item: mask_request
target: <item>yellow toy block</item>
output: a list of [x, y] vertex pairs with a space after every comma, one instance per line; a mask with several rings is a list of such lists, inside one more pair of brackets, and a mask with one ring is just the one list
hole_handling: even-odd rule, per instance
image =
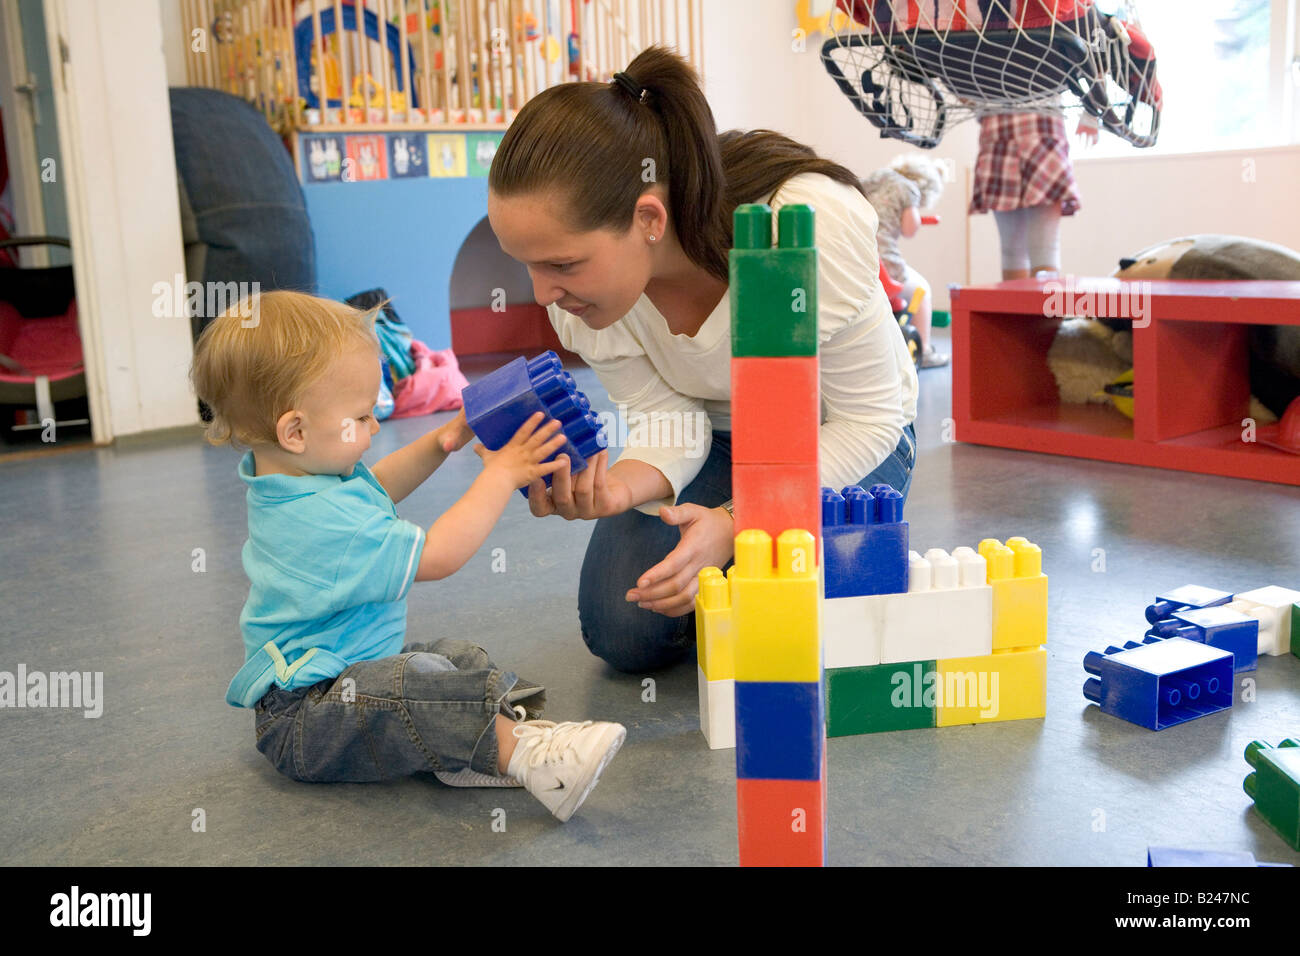
[[717, 681], [735, 678], [734, 649], [730, 584], [717, 567], [701, 569], [698, 576], [699, 587], [695, 600], [695, 614], [698, 664], [707, 681]]
[[731, 586], [735, 676], [739, 681], [820, 683], [822, 676], [822, 651], [820, 641], [821, 587], [816, 538], [806, 530], [786, 530], [777, 539], [775, 568], [772, 561], [772, 539], [765, 531], [747, 528], [736, 536], [735, 563], [729, 573]]
[[939, 703], [935, 710], [935, 726], [940, 727], [1044, 717], [1046, 698], [1046, 648], [1039, 647], [997, 652], [986, 656], [940, 660], [936, 664]]
[[1047, 601], [1048, 579], [1041, 569], [1042, 557], [1040, 548], [1022, 537], [1008, 538], [1005, 545], [993, 538], [981, 540], [978, 551], [987, 562], [987, 579], [993, 590], [993, 651], [1037, 647], [1047, 644]]

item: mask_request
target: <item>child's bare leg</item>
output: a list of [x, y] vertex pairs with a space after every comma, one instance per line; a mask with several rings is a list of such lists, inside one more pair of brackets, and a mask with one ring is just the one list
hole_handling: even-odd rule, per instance
[[504, 776], [518, 741], [514, 735], [513, 730], [517, 722], [498, 714], [496, 718], [495, 730], [498, 744], [498, 773]]

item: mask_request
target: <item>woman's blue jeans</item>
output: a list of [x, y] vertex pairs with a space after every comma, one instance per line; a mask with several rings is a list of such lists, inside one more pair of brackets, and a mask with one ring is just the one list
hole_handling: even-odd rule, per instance
[[[674, 618], [641, 608], [624, 597], [644, 572], [661, 561], [680, 542], [680, 531], [657, 517], [633, 510], [597, 521], [587, 548], [579, 584], [579, 615], [583, 638], [591, 652], [620, 671], [638, 674], [676, 664], [693, 652], [695, 637], [694, 613]], [[731, 434], [714, 432], [710, 454], [698, 476], [683, 491], [677, 501], [715, 508], [731, 498]], [[916, 455], [915, 430], [910, 423], [894, 452], [858, 484], [864, 487], [886, 482], [907, 497]]]

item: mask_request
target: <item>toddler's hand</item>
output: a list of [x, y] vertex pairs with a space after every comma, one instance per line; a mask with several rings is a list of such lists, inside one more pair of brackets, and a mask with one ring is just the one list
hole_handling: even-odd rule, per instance
[[554, 419], [542, 426], [543, 413], [535, 412], [519, 429], [508, 444], [497, 451], [491, 451], [481, 444], [474, 446], [474, 450], [484, 461], [485, 469], [498, 470], [509, 476], [514, 488], [527, 486], [533, 481], [553, 473], [568, 463], [566, 457], [550, 462], [544, 461], [564, 446], [567, 437], [559, 431], [561, 423]]
[[437, 442], [438, 447], [447, 454], [461, 449], [474, 438], [474, 434], [467, 424], [463, 408], [455, 418], [445, 423], [436, 430], [438, 436]]
[[1080, 116], [1075, 132], [1081, 145], [1087, 147], [1096, 145], [1099, 139], [1099, 122], [1095, 116], [1085, 113]]

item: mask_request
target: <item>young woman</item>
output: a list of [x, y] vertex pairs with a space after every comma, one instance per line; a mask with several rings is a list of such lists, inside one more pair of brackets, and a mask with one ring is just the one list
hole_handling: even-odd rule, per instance
[[642, 52], [613, 83], [569, 83], [547, 89], [528, 103], [510, 126], [492, 162], [489, 177], [489, 220], [504, 252], [528, 266], [537, 302], [546, 306], [563, 345], [588, 361], [631, 428], [627, 446], [612, 466], [603, 451], [579, 475], [556, 471], [549, 495], [540, 481], [529, 489], [532, 514], [596, 520], [581, 573], [578, 601], [583, 638], [593, 652], [619, 670], [636, 673], [667, 666], [690, 654], [694, 642], [693, 601], [699, 569], [730, 563], [735, 532], [730, 509], [730, 316], [728, 262], [734, 208], [742, 202], [807, 203], [815, 209], [823, 424], [820, 429], [820, 467], [823, 486], [887, 482], [906, 494], [915, 457], [916, 374], [878, 279], [875, 216], [852, 172], [769, 130], [718, 136], [711, 112], [690, 65], [662, 47]]

